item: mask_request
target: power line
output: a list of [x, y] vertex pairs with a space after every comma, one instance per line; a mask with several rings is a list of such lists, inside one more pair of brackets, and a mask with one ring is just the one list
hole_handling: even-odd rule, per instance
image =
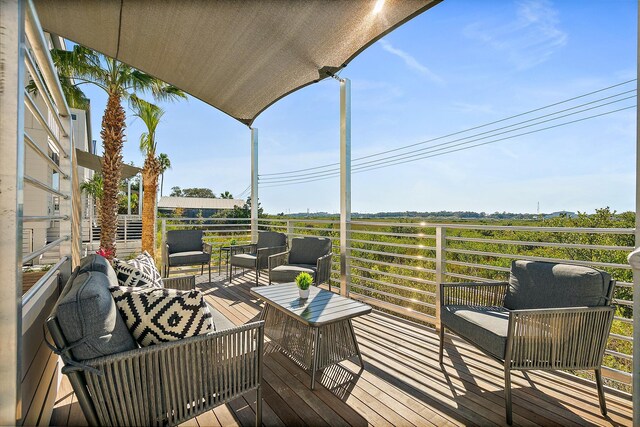
[[[594, 101], [570, 108], [511, 125], [487, 131], [450, 141], [434, 145], [409, 152], [395, 155], [362, 163], [354, 166], [352, 170], [356, 170], [414, 157], [417, 153], [418, 155], [435, 151], [439, 151], [458, 146], [465, 145], [481, 140], [494, 137], [539, 125], [552, 121], [557, 120], [634, 98], [636, 96], [631, 96], [612, 101], [544, 120], [540, 119], [589, 105], [620, 95], [618, 94], [613, 96]], [[335, 175], [339, 173], [339, 170], [303, 175], [299, 175], [295, 177], [283, 177], [279, 179], [272, 178], [264, 183], [278, 183], [291, 182], [314, 177], [326, 177]], [[519, 127], [513, 127], [521, 124], [526, 124]], [[476, 138], [467, 141], [466, 140], [470, 138]], [[504, 130], [501, 132], [496, 132], [500, 130]], [[630, 91], [621, 94], [632, 92]]]
[[[386, 154], [393, 152], [402, 150], [427, 143], [468, 132], [523, 116], [539, 111], [569, 102], [598, 93], [636, 81], [638, 79], [632, 79], [627, 81], [623, 82], [590, 92], [541, 107], [521, 113], [504, 118], [491, 122], [448, 134], [437, 138], [416, 143], [361, 157], [352, 160], [357, 161]], [[339, 166], [339, 163], [332, 163], [314, 167], [289, 171], [284, 172], [261, 174], [259, 175], [264, 177], [273, 176], [285, 175], [313, 170], [322, 169], [334, 166]], [[632, 91], [622, 92], [627, 93]]]
[[[636, 108], [636, 104], [618, 109], [574, 120], [567, 122], [554, 125], [521, 133], [516, 135], [512, 135], [505, 137], [468, 146], [452, 149], [446, 146], [446, 151], [434, 154], [428, 153], [420, 156], [402, 160], [396, 160], [382, 165], [364, 166], [354, 171], [353, 173], [359, 173], [382, 168], [413, 162], [424, 159], [439, 156], [469, 149], [502, 141], [512, 139], [517, 137], [531, 134], [591, 119], [607, 115], [634, 108]], [[340, 175], [333, 175], [331, 176], [295, 181], [296, 182], [272, 183], [262, 187], [265, 188], [282, 186], [299, 184], [329, 179], [338, 177]]]

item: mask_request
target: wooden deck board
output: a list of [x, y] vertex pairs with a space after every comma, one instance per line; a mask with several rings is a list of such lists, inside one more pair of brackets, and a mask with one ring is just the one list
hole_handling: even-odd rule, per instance
[[[449, 336], [445, 344], [444, 372], [438, 362], [438, 337], [433, 329], [376, 311], [353, 321], [365, 362], [364, 371], [353, 360], [322, 370], [316, 390], [309, 390], [310, 374], [267, 344], [263, 380], [263, 423], [267, 426], [300, 425], [362, 426], [505, 425], [503, 392], [504, 382], [500, 364], [459, 339]], [[512, 374], [514, 414], [514, 425], [531, 426], [544, 425], [631, 425], [631, 396], [614, 391], [607, 391], [608, 417], [601, 417], [595, 386], [590, 382], [562, 374], [539, 371], [524, 373], [516, 371]], [[262, 304], [248, 291], [255, 285], [253, 274], [235, 277], [231, 284], [217, 274], [213, 283], [206, 283], [206, 275], [198, 277], [198, 287], [204, 292], [209, 303], [235, 324], [241, 324], [258, 319]], [[202, 426], [254, 425], [256, 395], [251, 393], [188, 421], [185, 426]], [[64, 376], [51, 421], [51, 425], [87, 425], [67, 380]], [[263, 274], [259, 283], [267, 284]]]

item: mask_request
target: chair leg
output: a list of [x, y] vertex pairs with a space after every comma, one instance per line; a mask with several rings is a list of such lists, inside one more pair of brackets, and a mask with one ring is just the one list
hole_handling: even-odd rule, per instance
[[259, 283], [259, 281], [258, 283], [259, 275], [259, 271], [256, 267], [255, 274], [255, 283], [257, 287]]
[[209, 283], [211, 283], [211, 261], [209, 261], [208, 270], [209, 268]]
[[441, 325], [439, 333], [439, 337], [440, 341], [439, 346], [439, 364], [443, 366], [443, 353], [444, 343], [445, 333], [445, 329], [444, 325]]
[[262, 399], [262, 387], [258, 386], [256, 393], [256, 427], [260, 427], [262, 424], [262, 408], [263, 404]]
[[505, 391], [504, 389], [505, 397], [505, 402], [506, 420], [508, 425], [512, 425], [512, 407], [511, 384], [511, 376], [510, 367], [505, 363], [505, 369], [504, 373], [505, 379]]
[[595, 369], [595, 375], [598, 394], [599, 398], [599, 402], [601, 413], [605, 417], [607, 414], [606, 402], [605, 397], [602, 378], [602, 373], [600, 368]]
[[201, 267], [201, 275], [203, 275], [204, 269], [204, 264], [202, 264]]

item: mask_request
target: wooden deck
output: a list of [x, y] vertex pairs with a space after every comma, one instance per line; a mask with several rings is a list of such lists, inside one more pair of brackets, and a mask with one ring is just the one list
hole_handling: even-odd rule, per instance
[[[438, 339], [435, 330], [373, 310], [372, 314], [356, 319], [354, 325], [365, 363], [365, 369], [361, 371], [356, 362], [348, 361], [323, 371], [315, 391], [309, 390], [310, 375], [283, 355], [268, 348], [264, 363], [263, 390], [264, 404], [263, 421], [266, 426], [336, 426], [393, 425], [397, 426], [460, 425], [505, 425], [502, 366], [458, 339], [449, 339], [445, 346], [444, 372], [437, 362]], [[515, 370], [513, 376], [513, 425], [631, 425], [632, 414], [630, 396], [607, 389], [608, 418], [601, 417], [595, 385], [568, 375], [537, 371], [526, 374]], [[199, 286], [205, 293], [210, 303], [237, 325], [258, 319], [261, 306], [248, 291], [254, 284], [254, 277], [249, 273], [236, 279], [230, 284], [220, 277], [211, 284], [204, 282], [206, 276], [198, 278]], [[248, 395], [202, 415], [184, 424], [190, 426], [221, 426], [254, 425], [255, 396]], [[86, 425], [84, 417], [67, 381], [63, 379], [50, 425]]]

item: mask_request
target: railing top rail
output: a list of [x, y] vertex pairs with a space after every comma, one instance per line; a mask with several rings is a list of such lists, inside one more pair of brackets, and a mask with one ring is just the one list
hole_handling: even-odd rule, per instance
[[322, 224], [338, 224], [341, 222], [338, 220], [329, 220], [317, 219], [295, 218], [279, 219], [263, 218], [259, 218], [258, 221], [261, 222], [284, 222], [282, 223], [293, 222], [315, 223]]
[[195, 217], [197, 218], [181, 217], [159, 217], [158, 220], [184, 221], [244, 221], [248, 222], [252, 220], [249, 218], [226, 218], [228, 217], [221, 218], [215, 217], [203, 218]]

